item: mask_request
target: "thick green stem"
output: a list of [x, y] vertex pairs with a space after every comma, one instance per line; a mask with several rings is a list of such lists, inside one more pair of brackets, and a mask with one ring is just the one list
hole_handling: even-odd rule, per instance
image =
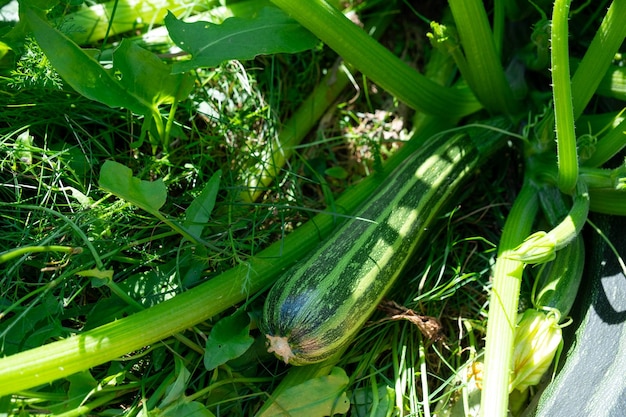
[[557, 251], [563, 248], [569, 244], [577, 237], [585, 223], [588, 215], [590, 204], [589, 194], [587, 184], [583, 181], [578, 181], [572, 207], [567, 215], [561, 222], [548, 232], [541, 231], [534, 233], [526, 239], [508, 255], [510, 258], [529, 264], [538, 264], [548, 262], [554, 259]]
[[78, 247], [47, 245], [45, 246], [30, 246], [22, 247], [0, 253], [0, 264], [8, 261], [17, 257], [30, 253], [57, 252], [65, 253], [70, 255], [75, 254], [82, 253], [82, 248]]
[[[482, 0], [450, 0], [449, 3], [459, 35], [468, 66], [469, 73], [462, 74], [483, 105], [489, 110], [496, 113], [514, 114], [518, 106], [503, 70], [497, 45], [490, 27], [488, 18]], [[497, 18], [504, 18], [499, 12]]]
[[507, 416], [510, 377], [520, 286], [524, 265], [521, 261], [513, 260], [508, 256], [522, 241], [530, 232], [538, 208], [537, 193], [534, 187], [526, 180], [512, 207], [504, 227], [498, 252], [498, 257], [494, 268], [493, 287], [490, 295], [483, 380], [483, 390], [481, 400], [481, 417], [503, 417]]
[[600, 139], [596, 145], [594, 153], [583, 163], [584, 166], [593, 167], [599, 167], [609, 160], [619, 152], [626, 146], [626, 119], [623, 119], [618, 125], [613, 128], [604, 136]]
[[560, 190], [565, 193], [572, 193], [578, 178], [578, 161], [576, 145], [576, 138], [574, 128], [574, 115], [572, 105], [572, 92], [569, 67], [568, 38], [568, 19], [570, 0], [555, 0], [553, 12], [551, 38], [552, 81], [555, 116], [555, 122], [557, 141], [558, 165], [558, 185]]
[[598, 87], [620, 47], [623, 43], [626, 36], [626, 25], [624, 21], [626, 14], [626, 2], [617, 0], [612, 2], [584, 57], [577, 69], [571, 81], [572, 89], [572, 104], [574, 111], [574, 115], [576, 119], [580, 116]]
[[424, 113], [453, 118], [473, 113], [482, 106], [469, 91], [441, 86], [427, 78], [409, 66], [375, 40], [325, 0], [296, 1], [288, 0], [271, 0], [279, 7], [291, 15], [349, 63], [384, 89], [411, 107]]

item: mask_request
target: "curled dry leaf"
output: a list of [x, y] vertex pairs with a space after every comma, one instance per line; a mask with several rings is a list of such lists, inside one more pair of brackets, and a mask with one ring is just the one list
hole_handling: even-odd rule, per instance
[[385, 300], [377, 307], [388, 315], [379, 322], [391, 320], [407, 320], [416, 325], [424, 336], [428, 339], [434, 342], [445, 339], [441, 322], [435, 317], [417, 314], [412, 310], [400, 305], [393, 301]]

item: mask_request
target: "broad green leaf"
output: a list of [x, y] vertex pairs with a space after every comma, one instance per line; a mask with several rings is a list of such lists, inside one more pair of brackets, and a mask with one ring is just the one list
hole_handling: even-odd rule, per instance
[[167, 192], [166, 187], [161, 179], [150, 182], [141, 180], [132, 176], [132, 171], [128, 167], [113, 161], [106, 161], [101, 168], [99, 183], [101, 188], [132, 204], [153, 214], [158, 212], [165, 202], [167, 197]]
[[207, 370], [211, 370], [224, 363], [241, 355], [253, 344], [254, 340], [249, 334], [250, 319], [245, 313], [235, 313], [234, 315], [221, 319], [213, 328], [207, 340], [204, 358], [204, 364]]
[[221, 24], [215, 24], [207, 22], [184, 23], [170, 13], [166, 16], [165, 21], [171, 39], [182, 49], [192, 54], [193, 58], [188, 61], [176, 63], [173, 68], [175, 73], [183, 72], [200, 67], [213, 67], [225, 61], [234, 59], [241, 60], [249, 60], [259, 55], [281, 53], [297, 53], [314, 47], [318, 42], [316, 37], [281, 10], [275, 7], [267, 7], [262, 9], [258, 16], [252, 19], [233, 17], [227, 19]]
[[171, 67], [160, 60], [156, 55], [128, 40], [124, 39], [113, 54], [113, 66], [121, 75], [119, 81], [126, 91], [147, 103], [151, 103], [154, 109], [161, 104], [178, 102], [188, 96], [194, 85], [193, 78], [188, 74], [171, 74]]
[[209, 180], [198, 197], [195, 198], [186, 210], [186, 219], [183, 225], [187, 229], [189, 233], [195, 236], [200, 237], [203, 230], [211, 214], [214, 207], [219, 187], [221, 175], [221, 171], [217, 171]]
[[347, 413], [350, 407], [350, 403], [345, 392], [349, 380], [344, 370], [335, 366], [330, 375], [312, 379], [290, 388], [286, 390], [277, 397], [271, 405], [260, 417], [286, 416], [295, 417], [322, 416], [327, 416], [335, 414], [343, 414]]
[[150, 115], [150, 103], [141, 100], [128, 92], [113, 75], [102, 67], [99, 63], [62, 33], [53, 28], [30, 7], [23, 7], [22, 17], [29, 25], [37, 42], [46, 55], [52, 65], [66, 82], [80, 94], [90, 99], [98, 101], [112, 107], [123, 107], [139, 114]]
[[60, 321], [55, 319], [62, 313], [62, 304], [53, 294], [49, 293], [43, 298], [42, 303], [26, 310], [21, 314], [16, 316], [5, 318], [0, 322], [0, 332], [3, 342], [0, 346], [0, 356], [8, 356], [12, 354], [39, 346], [49, 341], [62, 336], [67, 333], [62, 329]]

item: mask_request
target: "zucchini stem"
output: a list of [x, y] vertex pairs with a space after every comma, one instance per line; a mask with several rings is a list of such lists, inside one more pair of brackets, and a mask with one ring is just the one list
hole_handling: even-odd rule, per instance
[[478, 110], [482, 107], [470, 91], [441, 86], [409, 66], [346, 17], [326, 0], [308, 1], [272, 0], [272, 2], [289, 14], [362, 73], [373, 80], [384, 89], [414, 109], [429, 114], [452, 118], [470, 114]]
[[551, 57], [552, 63], [551, 67], [557, 143], [558, 167], [558, 186], [561, 191], [568, 194], [574, 190], [578, 177], [578, 161], [574, 123], [574, 115], [572, 103], [572, 90], [570, 78], [568, 43], [568, 24], [570, 0], [555, 0], [553, 12], [551, 38]]
[[490, 296], [483, 379], [483, 390], [481, 400], [481, 417], [502, 417], [507, 416], [510, 376], [520, 288], [524, 263], [518, 260], [513, 259], [509, 256], [530, 232], [535, 217], [538, 210], [538, 202], [536, 188], [526, 179], [509, 213], [503, 231], [494, 271], [493, 286]]

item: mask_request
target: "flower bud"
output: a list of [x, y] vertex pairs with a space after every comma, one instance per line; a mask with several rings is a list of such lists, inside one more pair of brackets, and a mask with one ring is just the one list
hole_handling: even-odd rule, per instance
[[510, 385], [510, 391], [515, 389], [523, 391], [530, 386], [537, 385], [550, 366], [562, 340], [562, 333], [561, 328], [558, 324], [559, 319], [558, 314], [531, 309], [524, 312], [518, 323], [515, 334], [513, 360], [513, 379]]
[[527, 238], [509, 254], [507, 256], [508, 258], [526, 263], [535, 264], [545, 263], [551, 261], [555, 258], [556, 248], [556, 243], [550, 234], [543, 231], [535, 232]]

